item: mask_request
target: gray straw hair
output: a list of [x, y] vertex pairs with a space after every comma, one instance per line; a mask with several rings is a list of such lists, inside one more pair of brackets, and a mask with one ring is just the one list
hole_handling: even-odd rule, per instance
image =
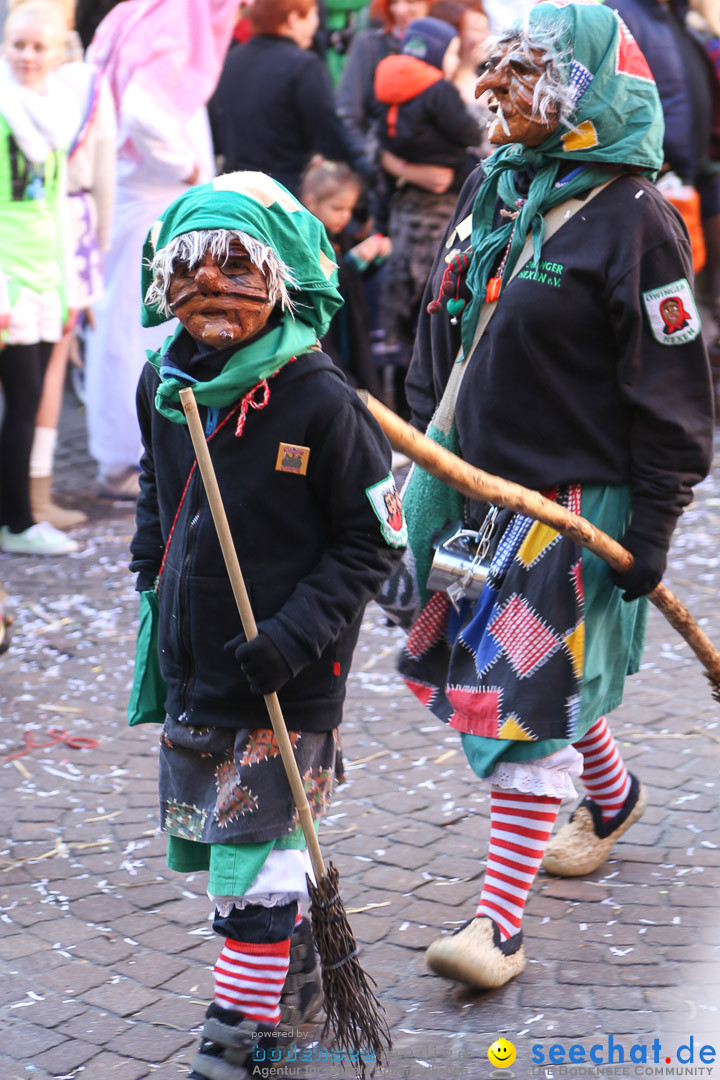
[[148, 264], [153, 280], [146, 293], [145, 303], [167, 317], [171, 317], [173, 313], [168, 302], [169, 284], [176, 262], [182, 263], [193, 269], [207, 253], [221, 265], [228, 259], [231, 244], [234, 240], [241, 243], [253, 265], [263, 273], [268, 287], [269, 300], [275, 305], [279, 302], [283, 310], [293, 311], [293, 303], [289, 295], [289, 289], [296, 286], [296, 281], [289, 267], [278, 256], [269, 245], [239, 230], [215, 229], [202, 229], [180, 235], [159, 250]]
[[571, 58], [561, 53], [560, 33], [555, 34], [547, 28], [530, 28], [527, 19], [523, 26], [513, 27], [502, 33], [496, 39], [498, 44], [514, 43], [518, 51], [527, 58], [528, 64], [535, 66], [540, 65], [543, 69], [535, 87], [533, 101], [533, 112], [544, 124], [557, 116], [561, 124], [569, 128], [573, 127], [570, 119], [577, 103], [576, 91], [563, 76], [563, 68], [568, 68]]

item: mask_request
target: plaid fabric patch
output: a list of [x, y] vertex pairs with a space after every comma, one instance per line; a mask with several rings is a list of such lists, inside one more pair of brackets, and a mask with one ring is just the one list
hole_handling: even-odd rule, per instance
[[[434, 594], [411, 631], [398, 665], [410, 689], [436, 716], [462, 732], [494, 738], [530, 741], [572, 737], [579, 708], [584, 655], [584, 632], [581, 548], [554, 530], [527, 517], [504, 511], [506, 522], [494, 554], [488, 581], [474, 606], [466, 602], [456, 615], [445, 593]], [[575, 513], [580, 513], [581, 487], [576, 485], [552, 492], [550, 496]]]

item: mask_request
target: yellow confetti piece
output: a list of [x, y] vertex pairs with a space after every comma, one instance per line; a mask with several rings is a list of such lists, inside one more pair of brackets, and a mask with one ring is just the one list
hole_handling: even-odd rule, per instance
[[347, 762], [348, 767], [366, 763], [386, 755], [390, 753], [390, 750], [384, 749], [366, 757]]
[[397, 646], [393, 645], [386, 648], [378, 654], [375, 655], [359, 668], [360, 671], [366, 671], [372, 668], [377, 663], [392, 653], [396, 651]]
[[88, 823], [101, 821], [110, 819], [119, 815], [123, 812], [119, 810], [117, 811], [100, 816], [84, 819], [84, 823]]
[[31, 774], [19, 760], [13, 760], [12, 763], [15, 768], [21, 773], [25, 779], [31, 779]]
[[445, 752], [435, 759], [434, 764], [441, 764], [448, 760], [456, 755], [457, 751], [454, 749]]
[[40, 710], [50, 710], [60, 713], [75, 714], [79, 714], [85, 711], [78, 707], [66, 706], [51, 703], [37, 703], [36, 708]]
[[392, 901], [384, 901], [386, 902], [371, 903], [363, 907], [351, 908], [346, 909], [346, 914], [356, 914], [368, 911], [375, 908], [380, 908], [392, 905]]

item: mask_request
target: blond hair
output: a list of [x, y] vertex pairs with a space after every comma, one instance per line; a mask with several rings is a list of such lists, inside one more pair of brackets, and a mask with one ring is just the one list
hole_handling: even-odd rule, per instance
[[7, 37], [9, 27], [14, 19], [24, 16], [40, 23], [44, 26], [52, 25], [59, 55], [59, 64], [72, 60], [81, 60], [83, 55], [82, 46], [74, 29], [75, 0], [8, 0], [8, 10], [3, 30], [3, 38]]
[[7, 0], [8, 16], [21, 8], [35, 12], [37, 8], [38, 15], [47, 14], [49, 8], [57, 9], [61, 12], [68, 30], [74, 28], [75, 22], [75, 16], [76, 0]]

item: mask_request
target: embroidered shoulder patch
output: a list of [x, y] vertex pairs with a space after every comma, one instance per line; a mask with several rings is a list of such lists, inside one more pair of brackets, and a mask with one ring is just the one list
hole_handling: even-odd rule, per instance
[[694, 340], [699, 335], [701, 328], [701, 321], [689, 283], [683, 278], [666, 285], [643, 293], [644, 304], [653, 335], [660, 344], [672, 346], [685, 344]]
[[280, 442], [279, 445], [275, 469], [277, 471], [288, 472], [300, 475], [306, 475], [310, 452], [310, 448], [308, 447]]
[[366, 489], [366, 494], [380, 523], [382, 535], [389, 545], [396, 547], [402, 547], [407, 544], [408, 534], [402, 508], [402, 503], [396, 487], [393, 476], [391, 472], [385, 479]]

